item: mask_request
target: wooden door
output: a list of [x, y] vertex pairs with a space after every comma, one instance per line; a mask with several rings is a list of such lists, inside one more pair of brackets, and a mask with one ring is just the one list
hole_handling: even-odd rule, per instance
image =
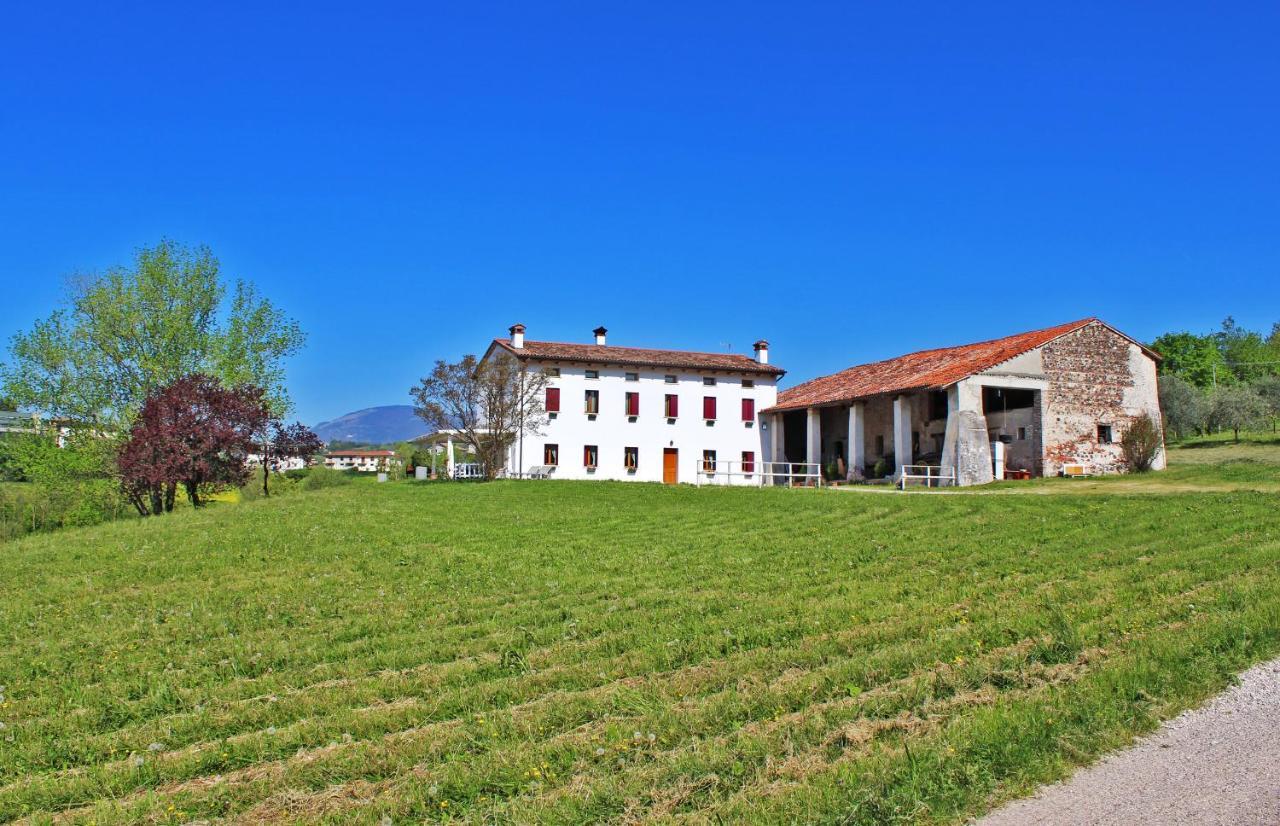
[[663, 452], [663, 480], [664, 484], [677, 484], [678, 480], [678, 450], [673, 448], [666, 448]]

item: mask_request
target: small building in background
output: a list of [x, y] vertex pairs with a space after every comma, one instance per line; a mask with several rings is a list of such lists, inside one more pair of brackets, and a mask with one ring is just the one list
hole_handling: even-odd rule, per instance
[[401, 462], [393, 450], [334, 450], [326, 453], [324, 457], [324, 466], [339, 470], [354, 470], [360, 472], [373, 472], [384, 471], [393, 465], [397, 465]]

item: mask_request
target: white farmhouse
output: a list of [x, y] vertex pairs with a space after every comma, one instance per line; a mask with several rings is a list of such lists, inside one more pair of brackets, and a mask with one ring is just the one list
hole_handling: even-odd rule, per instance
[[786, 372], [768, 363], [768, 342], [755, 342], [755, 356], [608, 346], [605, 327], [595, 329], [593, 345], [525, 340], [525, 326], [518, 324], [510, 328], [510, 338], [493, 340], [483, 359], [517, 358], [524, 368], [546, 374], [545, 406], [549, 419], [538, 428], [517, 434], [507, 457], [507, 474], [520, 476], [541, 475], [565, 479], [603, 479], [674, 483], [695, 481], [757, 485], [766, 460], [760, 412], [776, 403], [778, 381]]

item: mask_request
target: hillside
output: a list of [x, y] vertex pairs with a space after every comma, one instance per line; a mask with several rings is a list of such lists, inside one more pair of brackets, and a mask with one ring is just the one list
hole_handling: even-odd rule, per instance
[[342, 441], [371, 444], [387, 444], [412, 439], [427, 432], [427, 426], [414, 413], [411, 405], [390, 405], [362, 409], [316, 425], [313, 429], [325, 442], [338, 440]]
[[[559, 822], [957, 822], [1066, 773], [1223, 687], [1233, 674], [1280, 651], [1280, 523], [1273, 494], [1255, 492], [942, 496], [561, 482], [427, 483], [357, 481], [341, 487], [7, 542], [0, 588], [0, 654], [7, 701], [0, 710], [0, 817], [44, 822], [56, 812], [72, 822]], [[1208, 482], [1224, 472], [1202, 464], [1197, 478]]]

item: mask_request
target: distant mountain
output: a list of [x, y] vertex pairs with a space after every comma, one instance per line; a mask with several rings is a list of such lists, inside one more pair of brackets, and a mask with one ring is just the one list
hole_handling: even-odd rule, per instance
[[389, 405], [369, 408], [346, 414], [335, 419], [318, 424], [313, 429], [326, 443], [334, 440], [371, 444], [385, 444], [408, 440], [425, 434], [428, 429], [422, 420], [415, 415], [410, 405]]

